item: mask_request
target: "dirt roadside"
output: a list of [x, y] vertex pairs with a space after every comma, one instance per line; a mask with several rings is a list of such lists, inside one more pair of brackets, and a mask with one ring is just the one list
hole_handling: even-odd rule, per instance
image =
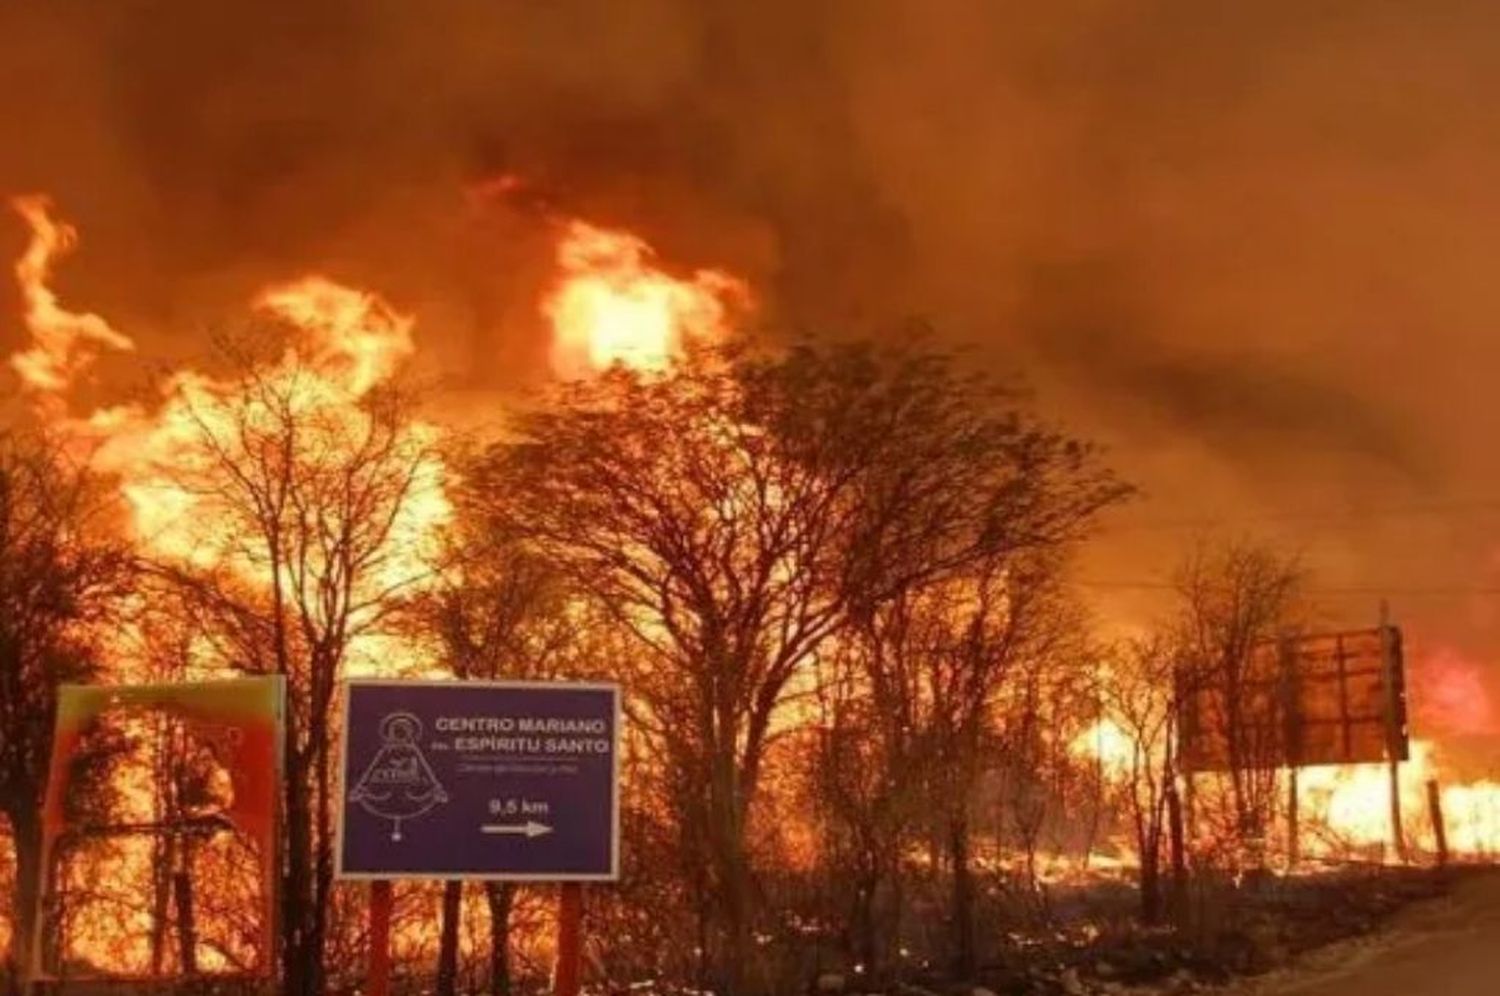
[[1395, 916], [1389, 925], [1371, 935], [1338, 943], [1311, 953], [1286, 968], [1220, 991], [1233, 996], [1440, 996], [1497, 996], [1500, 992], [1500, 871], [1490, 873], [1465, 876], [1447, 896], [1417, 904]]

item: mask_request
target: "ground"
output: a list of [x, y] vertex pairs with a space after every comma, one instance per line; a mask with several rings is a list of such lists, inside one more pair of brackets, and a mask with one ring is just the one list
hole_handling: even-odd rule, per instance
[[1289, 967], [1228, 990], [1236, 996], [1493, 996], [1500, 991], [1500, 872], [1466, 877], [1456, 883], [1448, 895], [1416, 904], [1394, 916], [1385, 927], [1366, 937], [1340, 943], [1309, 953]]

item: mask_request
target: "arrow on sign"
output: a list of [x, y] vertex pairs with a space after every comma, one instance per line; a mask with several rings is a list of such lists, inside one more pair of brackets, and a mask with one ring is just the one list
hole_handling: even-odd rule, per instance
[[493, 835], [519, 835], [531, 838], [542, 836], [553, 832], [553, 827], [534, 821], [528, 821], [520, 824], [485, 824], [480, 827], [482, 833]]

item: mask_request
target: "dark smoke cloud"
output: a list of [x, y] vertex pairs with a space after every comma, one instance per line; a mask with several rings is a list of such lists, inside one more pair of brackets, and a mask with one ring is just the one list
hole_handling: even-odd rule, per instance
[[[50, 190], [83, 231], [84, 247], [61, 275], [67, 297], [114, 317], [154, 354], [193, 354], [204, 328], [267, 280], [315, 269], [375, 287], [420, 316], [424, 351], [480, 388], [525, 383], [545, 362], [533, 297], [546, 272], [547, 235], [532, 211], [473, 207], [467, 188], [502, 171], [526, 176], [559, 208], [645, 231], [672, 261], [739, 269], [761, 290], [771, 323], [842, 331], [893, 327], [918, 314], [1001, 370], [1024, 370], [1057, 415], [1101, 438], [1152, 497], [1128, 515], [1135, 523], [1210, 516], [1258, 529], [1268, 510], [1378, 508], [1500, 494], [1492, 382], [1500, 285], [1492, 276], [1500, 224], [1498, 12], [1479, 0], [1215, 3], [1198, 0], [928, 0], [528, 2], [56, 0], [0, 5], [0, 191]], [[1455, 514], [1412, 518], [1346, 517], [1278, 529], [1333, 586], [1492, 583], [1495, 519]], [[1500, 649], [1496, 620], [1478, 599], [1403, 603], [1416, 637], [1482, 656]], [[1178, 531], [1123, 531], [1094, 556], [1096, 572], [1137, 579], [1166, 570], [1185, 539]], [[1368, 616], [1369, 605], [1334, 600], [1331, 617]], [[4, 318], [0, 346], [20, 341], [14, 318]], [[0, 252], [18, 249], [23, 233], [8, 225]]]
[[1153, 339], [1151, 305], [1124, 285], [1105, 260], [1038, 267], [1027, 283], [1028, 295], [1018, 310], [1018, 325], [1030, 336], [1032, 349], [1048, 366], [1092, 392], [1120, 401], [1165, 435], [1188, 428], [1220, 451], [1231, 452], [1266, 444], [1387, 468], [1409, 479], [1420, 479], [1433, 470], [1421, 444], [1421, 435], [1397, 419], [1378, 396], [1362, 394], [1326, 372], [1288, 361], [1249, 361], [1242, 355], [1225, 355], [1197, 347], [1172, 346]]

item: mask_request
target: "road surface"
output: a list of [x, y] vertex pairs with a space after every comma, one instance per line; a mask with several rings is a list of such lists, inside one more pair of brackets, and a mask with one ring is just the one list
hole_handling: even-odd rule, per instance
[[1258, 996], [1500, 996], [1500, 872], [1473, 876], [1457, 884], [1449, 896], [1416, 905], [1396, 916], [1389, 927], [1371, 937], [1334, 946], [1311, 955], [1295, 968], [1247, 987], [1241, 992]]

